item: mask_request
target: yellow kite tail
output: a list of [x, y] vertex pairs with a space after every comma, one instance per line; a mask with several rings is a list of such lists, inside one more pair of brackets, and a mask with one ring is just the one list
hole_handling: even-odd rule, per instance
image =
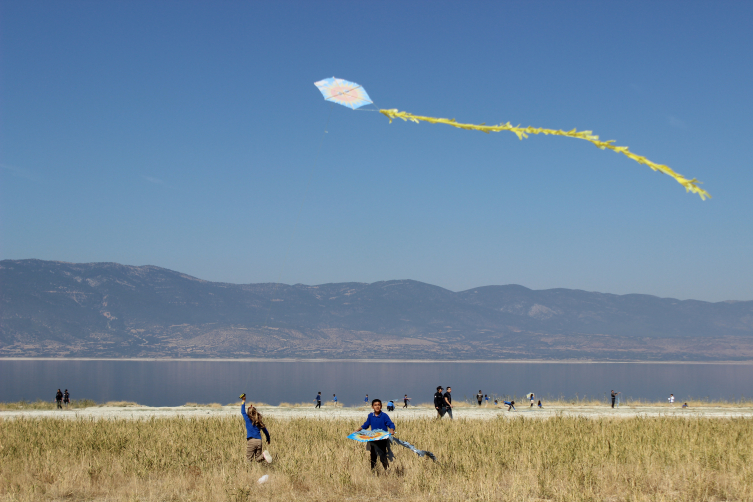
[[509, 131], [517, 135], [519, 139], [527, 138], [529, 134], [555, 135], [581, 139], [588, 141], [601, 149], [608, 149], [622, 154], [641, 164], [646, 165], [655, 171], [659, 171], [672, 177], [685, 188], [687, 192], [697, 193], [702, 199], [711, 198], [710, 194], [698, 186], [699, 182], [696, 178], [688, 179], [677, 173], [667, 166], [655, 163], [643, 157], [630, 152], [627, 147], [613, 145], [614, 140], [602, 141], [590, 131], [579, 131], [575, 129], [568, 131], [529, 127], [513, 126], [509, 123], [489, 126], [485, 125], [466, 124], [457, 122], [453, 119], [436, 118], [432, 117], [418, 116], [405, 112], [401, 112], [396, 109], [381, 109], [380, 112], [389, 118], [391, 123], [396, 118], [417, 123], [421, 121], [432, 123], [446, 124], [457, 128], [469, 130], [477, 130], [486, 133], [504, 131]]

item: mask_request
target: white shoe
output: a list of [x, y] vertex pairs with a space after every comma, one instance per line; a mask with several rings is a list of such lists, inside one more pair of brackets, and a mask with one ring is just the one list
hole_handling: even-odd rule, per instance
[[262, 484], [267, 482], [269, 478], [269, 476], [265, 474], [265, 475], [261, 477], [258, 481], [258, 484]]
[[272, 457], [270, 453], [266, 450], [264, 450], [262, 454], [262, 455], [264, 459], [267, 463], [272, 463]]

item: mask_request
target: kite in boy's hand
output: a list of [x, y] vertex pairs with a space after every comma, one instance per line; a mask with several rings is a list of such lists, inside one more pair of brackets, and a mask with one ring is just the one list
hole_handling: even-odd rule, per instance
[[[393, 109], [382, 109], [378, 111], [388, 117], [391, 122], [396, 118], [417, 123], [421, 121], [449, 125], [461, 129], [482, 131], [487, 133], [492, 132], [508, 131], [516, 134], [519, 139], [527, 138], [529, 134], [538, 134], [563, 136], [585, 140], [590, 142], [601, 149], [608, 149], [622, 154], [641, 164], [646, 165], [655, 171], [659, 171], [672, 177], [685, 188], [687, 192], [697, 193], [704, 201], [706, 197], [712, 198], [708, 192], [699, 187], [697, 178], [688, 179], [677, 173], [667, 166], [653, 162], [628, 150], [628, 147], [614, 145], [614, 140], [602, 141], [590, 131], [578, 131], [574, 129], [568, 131], [529, 127], [514, 126], [509, 123], [490, 126], [460, 123], [453, 119], [419, 116]], [[333, 77], [315, 83], [327, 101], [340, 104], [355, 109], [373, 103], [361, 85]]]

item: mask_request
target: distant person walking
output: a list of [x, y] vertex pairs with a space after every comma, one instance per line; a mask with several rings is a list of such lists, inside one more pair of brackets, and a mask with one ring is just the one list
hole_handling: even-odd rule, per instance
[[338, 403], [338, 399], [336, 395], [337, 394], [333, 394], [333, 402], [335, 407], [337, 407]]
[[368, 406], [369, 400], [368, 394], [367, 393], [364, 400], [364, 401]]
[[247, 438], [246, 457], [249, 462], [255, 461], [260, 462], [266, 461], [268, 463], [272, 463], [272, 458], [267, 450], [262, 450], [262, 445], [261, 432], [265, 434], [267, 444], [270, 444], [270, 436], [263, 422], [261, 415], [252, 404], [248, 404], [248, 412], [246, 406], [246, 396], [242, 393], [241, 400], [242, 398], [241, 413], [245, 422], [247, 433]]
[[68, 408], [70, 401], [70, 396], [67, 388], [65, 391], [63, 397], [63, 402], [66, 409]]
[[408, 403], [410, 400], [406, 393], [404, 396], [404, 404], [403, 408], [408, 408]]
[[529, 395], [530, 399], [530, 407], [533, 407], [534, 405], [535, 396], [534, 393], [530, 393]]
[[437, 418], [441, 418], [444, 416], [445, 412], [444, 400], [444, 396], [442, 392], [443, 388], [438, 385], [437, 390], [434, 395], [434, 405], [437, 412]]
[[451, 391], [451, 387], [449, 385], [443, 397], [445, 406], [446, 413], [452, 421], [453, 417], [453, 411]]
[[668, 399], [669, 403], [672, 404], [674, 403], [675, 399], [673, 394], [670, 394], [670, 397]]
[[485, 403], [484, 401], [485, 406], [488, 406], [489, 404], [489, 399], [488, 395], [485, 394], [484, 397], [484, 399]]
[[617, 395], [621, 393], [619, 392], [615, 392], [613, 389], [611, 392], [611, 407], [614, 408], [615, 403]]
[[56, 395], [57, 410], [58, 409], [62, 409], [62, 404], [63, 394], [60, 389], [58, 389]]
[[479, 390], [477, 395], [476, 396], [478, 404], [478, 406], [480, 406], [482, 405], [483, 395], [481, 390]]
[[317, 396], [315, 398], [316, 403], [315, 408], [321, 408], [321, 392], [318, 392]]

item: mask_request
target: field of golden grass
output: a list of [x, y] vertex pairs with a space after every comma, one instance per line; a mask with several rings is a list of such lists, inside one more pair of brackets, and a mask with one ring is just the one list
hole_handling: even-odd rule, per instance
[[[0, 501], [81, 500], [124, 501], [235, 501], [258, 500], [313, 501], [377, 499], [396, 500], [611, 500], [615, 501], [666, 500], [753, 500], [753, 419], [664, 418], [592, 419], [559, 416], [544, 420], [520, 418], [485, 421], [412, 420], [397, 423], [397, 436], [436, 453], [437, 463], [394, 445], [395, 460], [386, 474], [371, 474], [364, 445], [345, 439], [360, 423], [354, 420], [265, 420], [273, 438], [269, 449], [275, 459], [271, 465], [249, 465], [245, 459], [245, 428], [239, 413], [239, 417], [177, 418], [141, 420], [63, 420], [55, 418], [0, 420]], [[267, 484], [256, 484], [264, 473], [271, 477]]]

